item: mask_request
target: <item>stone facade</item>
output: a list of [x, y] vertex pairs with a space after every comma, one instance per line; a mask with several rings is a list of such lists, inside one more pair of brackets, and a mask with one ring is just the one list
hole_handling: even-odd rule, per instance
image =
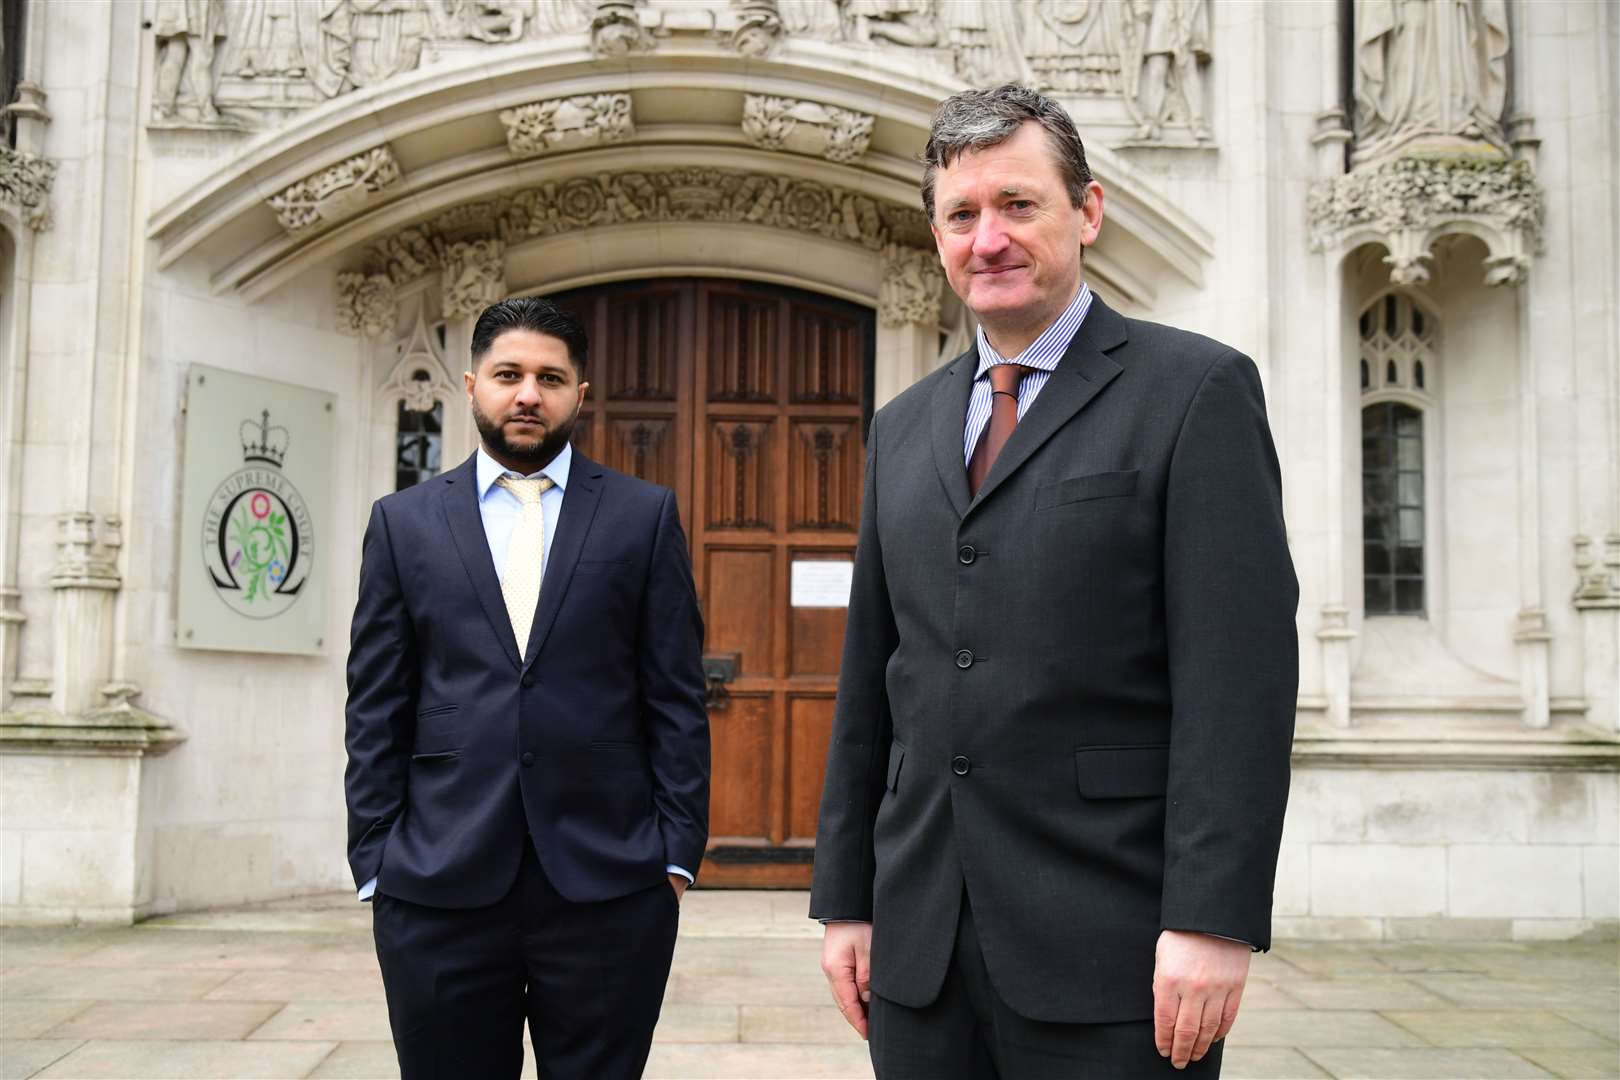
[[[446, 463], [474, 446], [458, 383], [474, 314], [493, 297], [679, 273], [784, 283], [863, 304], [876, 314], [870, 396], [878, 406], [966, 345], [971, 329], [943, 281], [917, 197], [918, 159], [934, 103], [964, 86], [1017, 78], [1053, 92], [1077, 120], [1107, 199], [1102, 241], [1087, 255], [1086, 277], [1113, 307], [1213, 335], [1253, 355], [1265, 380], [1302, 600], [1296, 773], [1277, 887], [1277, 930], [1289, 935], [1559, 937], [1614, 933], [1620, 810], [1620, 216], [1613, 149], [1620, 20], [1613, 5], [1568, 2], [1217, 4], [1204, 0], [1095, 4], [922, 0], [332, 0], [159, 0], [105, 5], [28, 2], [0, 181], [0, 917], [12, 922], [103, 921], [343, 887], [343, 641], [369, 502], [394, 487], [399, 425], [434, 416]], [[335, 452], [325, 653], [295, 658], [186, 649], [174, 627], [187, 375], [191, 364], [223, 366], [332, 393], [340, 413]]]

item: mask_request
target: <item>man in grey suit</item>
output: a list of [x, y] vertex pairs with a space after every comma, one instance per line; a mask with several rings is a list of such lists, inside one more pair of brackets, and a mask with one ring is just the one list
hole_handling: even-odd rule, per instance
[[955, 95], [938, 108], [926, 152], [923, 197], [948, 280], [978, 321], [975, 347], [896, 398], [874, 417], [840, 686], [819, 823], [811, 914], [827, 923], [822, 964], [844, 1017], [866, 1036], [881, 1080], [1219, 1074], [1221, 1040], [1235, 1019], [1252, 949], [1268, 948], [1271, 896], [1287, 790], [1297, 677], [1296, 582], [1285, 541], [1279, 472], [1254, 363], [1211, 339], [1116, 314], [1083, 283], [1083, 255], [1103, 224], [1103, 190], [1089, 175], [1081, 141], [1066, 112], [1038, 93], [1007, 86]]

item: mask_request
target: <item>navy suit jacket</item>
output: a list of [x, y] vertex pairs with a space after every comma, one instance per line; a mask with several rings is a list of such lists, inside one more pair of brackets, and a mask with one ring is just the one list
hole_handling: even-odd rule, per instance
[[349, 694], [346, 708], [348, 857], [357, 886], [377, 875], [379, 892], [414, 903], [449, 908], [480, 907], [498, 901], [514, 882], [527, 835], [547, 877], [564, 898], [581, 903], [614, 898], [664, 881], [666, 864], [698, 868], [706, 843], [710, 753], [701, 659], [703, 628], [674, 493], [594, 463], [576, 450], [527, 648], [521, 661], [480, 516], [474, 457], [447, 473], [376, 501], [367, 527], [347, 672]]

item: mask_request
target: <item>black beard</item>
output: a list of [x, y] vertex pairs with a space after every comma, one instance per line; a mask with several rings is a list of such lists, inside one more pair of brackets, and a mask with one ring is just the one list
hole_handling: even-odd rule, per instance
[[[532, 446], [521, 447], [513, 445], [505, 436], [503, 425], [489, 418], [474, 401], [471, 406], [475, 424], [486, 446], [509, 460], [523, 464], [529, 474], [542, 469], [558, 455], [570, 439], [578, 416], [578, 408], [567, 419], [548, 429], [543, 437]], [[534, 414], [511, 414], [510, 418]]]

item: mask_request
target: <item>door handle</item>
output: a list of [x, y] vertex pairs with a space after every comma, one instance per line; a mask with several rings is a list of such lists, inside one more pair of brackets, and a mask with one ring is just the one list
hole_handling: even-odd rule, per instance
[[706, 685], [705, 700], [706, 709], [716, 711], [725, 709], [729, 701], [729, 694], [725, 686], [736, 678], [740, 657], [738, 652], [704, 654], [702, 661]]

